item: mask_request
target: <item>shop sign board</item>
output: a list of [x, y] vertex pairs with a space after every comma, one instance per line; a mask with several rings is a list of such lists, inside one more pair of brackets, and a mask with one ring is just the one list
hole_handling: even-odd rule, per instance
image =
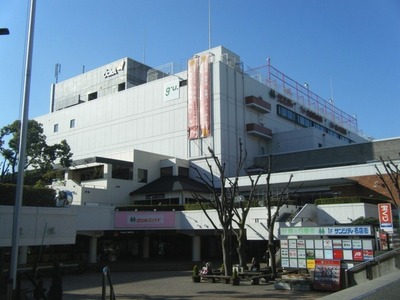
[[164, 101], [168, 101], [178, 99], [180, 96], [180, 82], [178, 78], [175, 79], [164, 84]]
[[387, 203], [382, 203], [378, 204], [378, 210], [380, 226], [380, 229], [385, 231], [386, 232], [393, 233], [393, 220], [392, 215], [391, 204]]
[[320, 236], [324, 235], [335, 236], [369, 236], [373, 235], [371, 226], [325, 226], [321, 227], [292, 227], [280, 228], [280, 236]]
[[140, 228], [144, 229], [149, 228], [175, 228], [175, 212], [159, 212], [155, 211], [153, 212], [123, 211], [119, 211], [115, 213], [115, 222], [114, 226], [117, 228]]
[[313, 280], [314, 289], [323, 290], [336, 291], [340, 290], [341, 282], [340, 284], [341, 266], [341, 260], [336, 260], [316, 259], [315, 263], [314, 282]]

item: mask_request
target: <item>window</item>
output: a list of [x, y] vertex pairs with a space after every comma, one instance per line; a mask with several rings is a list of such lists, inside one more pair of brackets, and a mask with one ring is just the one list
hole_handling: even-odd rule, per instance
[[277, 105], [277, 114], [282, 117], [287, 119], [297, 124], [301, 125], [305, 127], [313, 127], [318, 129], [334, 137], [339, 139], [348, 141], [348, 143], [353, 143], [353, 141], [344, 136], [343, 136], [336, 132], [326, 128], [326, 127], [315, 122], [284, 107], [279, 105]]
[[112, 167], [112, 178], [119, 179], [128, 180], [132, 180], [133, 176], [132, 167], [123, 165], [113, 164]]
[[70, 128], [75, 128], [75, 119], [71, 119], [70, 122]]
[[178, 167], [178, 175], [181, 176], [189, 177], [189, 168], [183, 167]]
[[145, 183], [147, 183], [147, 175], [148, 171], [145, 169], [138, 169], [138, 182]]
[[171, 167], [162, 167], [164, 168], [160, 168], [160, 175], [161, 177], [166, 176], [172, 176], [173, 174], [173, 168]]
[[125, 90], [125, 82], [118, 84], [118, 92], [121, 91]]
[[88, 100], [90, 101], [91, 100], [97, 99], [98, 95], [97, 97], [97, 92], [92, 92], [94, 93], [90, 93], [88, 96]]
[[53, 131], [53, 132], [57, 133], [55, 132], [58, 132], [58, 124], [54, 124]]

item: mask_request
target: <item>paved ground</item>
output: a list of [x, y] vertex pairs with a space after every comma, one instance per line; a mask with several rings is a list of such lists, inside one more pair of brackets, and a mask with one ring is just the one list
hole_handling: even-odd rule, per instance
[[[320, 291], [297, 291], [275, 290], [272, 284], [267, 285], [264, 281], [259, 285], [251, 285], [249, 281], [241, 281], [240, 286], [233, 286], [229, 284], [201, 282], [202, 283], [193, 283], [191, 277], [191, 271], [175, 271], [145, 272], [117, 272], [111, 274], [113, 285], [117, 300], [124, 299], [172, 299], [176, 300], [193, 299], [301, 299], [317, 299], [328, 295], [331, 293]], [[101, 299], [102, 291], [102, 273], [98, 272], [84, 272], [86, 273], [75, 275], [65, 275], [63, 278], [63, 300], [82, 300]], [[49, 288], [49, 281], [45, 277], [44, 284], [45, 287]], [[110, 289], [107, 285], [107, 295], [106, 299], [110, 299], [109, 294]]]

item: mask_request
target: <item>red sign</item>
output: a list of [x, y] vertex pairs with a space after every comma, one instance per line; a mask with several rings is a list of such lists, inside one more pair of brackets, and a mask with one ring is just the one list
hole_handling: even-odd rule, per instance
[[363, 259], [363, 250], [354, 250], [352, 251], [353, 253], [353, 260], [358, 261], [362, 261]]
[[340, 290], [341, 261], [339, 260], [335, 260], [315, 259], [314, 285], [314, 289], [325, 290], [335, 291]]
[[334, 251], [333, 249], [333, 258], [336, 259], [343, 259], [343, 250], [339, 250], [335, 249]]
[[378, 210], [380, 226], [381, 229], [387, 232], [393, 232], [393, 221], [391, 208], [391, 204], [387, 203], [381, 203], [379, 204], [378, 205]]
[[392, 216], [391, 205], [388, 203], [381, 203], [379, 204], [378, 205], [379, 215], [379, 219], [380, 223], [392, 223]]

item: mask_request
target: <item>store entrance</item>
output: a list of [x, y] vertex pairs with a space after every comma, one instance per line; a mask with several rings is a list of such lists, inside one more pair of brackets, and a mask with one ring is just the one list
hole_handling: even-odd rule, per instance
[[[106, 233], [103, 237], [99, 238], [97, 252], [99, 261], [105, 262], [126, 261], [136, 261], [152, 259], [155, 260], [190, 260], [192, 253], [192, 241], [191, 236], [179, 233], [175, 231], [155, 231], [151, 232], [147, 231], [111, 231]], [[148, 255], [146, 258], [146, 251]]]

